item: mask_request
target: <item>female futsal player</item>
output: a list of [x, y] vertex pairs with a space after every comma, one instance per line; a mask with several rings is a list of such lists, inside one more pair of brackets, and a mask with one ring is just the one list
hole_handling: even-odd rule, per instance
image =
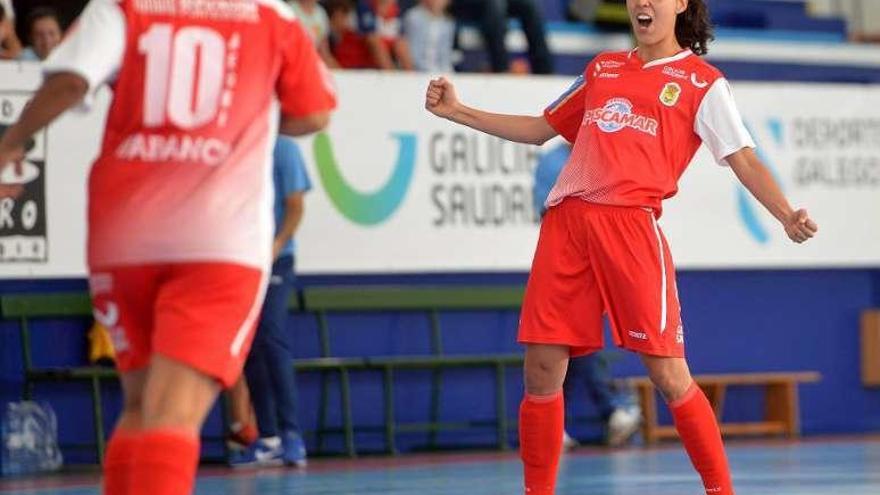
[[743, 124], [723, 74], [701, 59], [713, 34], [704, 0], [627, 0], [627, 6], [638, 48], [628, 52], [604, 53], [592, 60], [573, 86], [539, 116], [501, 115], [478, 110], [459, 103], [452, 83], [442, 78], [431, 81], [426, 93], [426, 108], [438, 116], [511, 141], [540, 144], [560, 134], [575, 146], [549, 197], [522, 310], [519, 341], [525, 344], [525, 395], [520, 408], [520, 440], [527, 495], [553, 494], [563, 434], [563, 384], [568, 358], [596, 351], [603, 346], [601, 317], [608, 312], [616, 344], [639, 354], [651, 378], [668, 402], [680, 437], [709, 495], [730, 495], [734, 493], [725, 452], [713, 409], [691, 377], [684, 355], [684, 341], [672, 257], [658, 224], [663, 200], [677, 193], [677, 182], [701, 144], [705, 144], [720, 164], [729, 166], [744, 185], [782, 225], [790, 239], [800, 244], [815, 235], [817, 227], [804, 210], [793, 210], [772, 177], [753, 151], [755, 145]]

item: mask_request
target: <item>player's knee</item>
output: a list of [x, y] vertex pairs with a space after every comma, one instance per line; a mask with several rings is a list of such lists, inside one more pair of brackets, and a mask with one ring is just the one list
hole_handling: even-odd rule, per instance
[[548, 395], [556, 392], [561, 389], [564, 378], [564, 367], [561, 372], [558, 363], [547, 360], [533, 360], [526, 364], [525, 373], [525, 382], [526, 392], [533, 395]]
[[203, 416], [203, 412], [193, 404], [183, 402], [174, 404], [164, 401], [148, 401], [144, 402], [142, 413], [144, 428], [152, 429], [155, 428], [167, 428], [200, 431]]
[[216, 398], [216, 392], [212, 387], [209, 391], [204, 387], [198, 387], [185, 383], [180, 387], [157, 387], [153, 389], [148, 389], [143, 398], [143, 404], [141, 410], [145, 428], [163, 428], [184, 429], [198, 432], [205, 417]]
[[652, 381], [657, 388], [668, 401], [675, 401], [684, 395], [690, 387], [692, 379], [688, 371], [669, 367], [655, 370], [650, 373]]
[[526, 350], [524, 373], [526, 392], [533, 395], [548, 395], [558, 392], [562, 387], [566, 373], [569, 355], [569, 347], [553, 345], [529, 345]]
[[158, 427], [185, 428], [192, 427], [198, 430], [202, 422], [219, 394], [220, 384], [215, 378], [187, 364], [156, 353], [152, 358], [144, 392], [142, 412], [146, 428]]

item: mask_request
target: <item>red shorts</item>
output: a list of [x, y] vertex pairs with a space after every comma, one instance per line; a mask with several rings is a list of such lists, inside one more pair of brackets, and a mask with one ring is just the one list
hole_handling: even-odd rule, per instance
[[138, 370], [147, 366], [152, 355], [156, 353], [180, 362], [214, 378], [227, 387], [231, 386], [240, 374], [249, 350], [265, 293], [267, 277], [265, 272], [246, 266], [228, 263], [174, 263], [92, 269], [90, 284], [95, 318], [109, 330], [114, 345], [118, 369], [123, 372]]
[[545, 213], [523, 304], [518, 340], [522, 343], [569, 345], [572, 357], [586, 354], [603, 348], [602, 315], [608, 313], [615, 345], [643, 354], [671, 357], [684, 357], [683, 331], [672, 259], [665, 239], [651, 211], [636, 207], [621, 207], [592, 204], [576, 198], [568, 198]]

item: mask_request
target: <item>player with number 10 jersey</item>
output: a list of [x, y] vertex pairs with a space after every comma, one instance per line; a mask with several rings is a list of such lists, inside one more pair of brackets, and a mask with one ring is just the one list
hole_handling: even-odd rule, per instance
[[[97, 314], [119, 314], [118, 321], [109, 321], [123, 370], [143, 368], [152, 351], [180, 360], [227, 384], [239, 373], [263, 291], [265, 270], [271, 263], [272, 216], [271, 155], [281, 115], [299, 118], [330, 110], [336, 104], [329, 77], [302, 28], [287, 7], [273, 0], [199, 2], [176, 0], [93, 0], [70, 35], [45, 64], [46, 73], [71, 72], [83, 77], [92, 89], [111, 81], [114, 91], [101, 150], [89, 178], [89, 212], [88, 259]], [[146, 311], [138, 305], [166, 293], [172, 284], [158, 282], [172, 268], [180, 273], [194, 268], [193, 285], [204, 287], [204, 278], [228, 280], [236, 302], [200, 316], [197, 321], [175, 322], [152, 329], [136, 316]], [[202, 309], [192, 291], [182, 290], [174, 300], [197, 313]], [[139, 296], [129, 298], [124, 287], [138, 287]], [[203, 324], [213, 327], [213, 334], [200, 331]], [[164, 328], [175, 329], [166, 339]], [[182, 331], [181, 325], [199, 330]]]

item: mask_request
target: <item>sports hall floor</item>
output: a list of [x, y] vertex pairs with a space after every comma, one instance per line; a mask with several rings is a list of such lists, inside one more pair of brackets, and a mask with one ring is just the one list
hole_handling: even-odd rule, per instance
[[[397, 459], [369, 458], [354, 460], [313, 460], [306, 471], [275, 469], [259, 471], [237, 471], [209, 467], [201, 471], [196, 494], [201, 495], [267, 495], [282, 494], [305, 495], [410, 495], [458, 494], [481, 495], [520, 495], [520, 465], [515, 453], [505, 454], [471, 454], [409, 455]], [[739, 495], [880, 495], [880, 438], [812, 440], [802, 442], [735, 442], [730, 444], [729, 453]], [[703, 492], [682, 450], [672, 444], [657, 448], [633, 448], [611, 452], [594, 448], [583, 448], [567, 455], [560, 469], [559, 495], [699, 495]], [[80, 473], [41, 478], [0, 481], [0, 494], [79, 495], [98, 494], [97, 475]]]

